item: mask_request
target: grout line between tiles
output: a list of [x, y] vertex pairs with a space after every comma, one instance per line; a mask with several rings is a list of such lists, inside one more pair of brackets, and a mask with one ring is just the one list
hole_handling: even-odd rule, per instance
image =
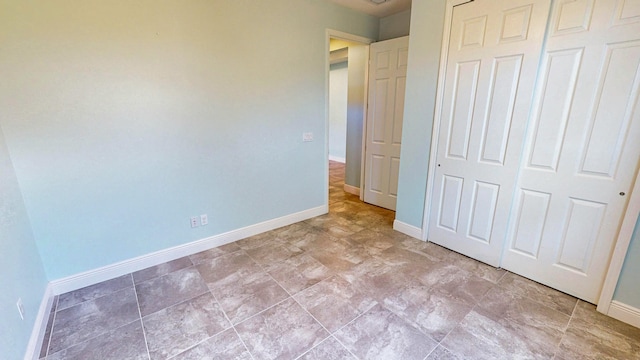
[[380, 304], [376, 301], [375, 300], [373, 305], [372, 305], [364, 311], [356, 316], [355, 318], [339, 328], [333, 333], [331, 334], [336, 340], [339, 344], [343, 346], [343, 348], [347, 350], [354, 358], [359, 359], [356, 355], [352, 353], [350, 349], [337, 337], [334, 335], [346, 327], [353, 323], [373, 308]]
[[220, 309], [231, 326], [231, 327], [240, 341], [251, 358], [255, 360], [255, 359], [252, 353], [249, 349], [244, 340], [240, 335], [237, 330], [235, 326], [228, 316], [226, 312], [220, 303], [217, 297], [211, 289], [209, 289], [209, 291], [218, 305]]
[[59, 350], [54, 353], [50, 354], [47, 355], [47, 356], [56, 354], [74, 347], [78, 346], [82, 344], [87, 343], [98, 338], [106, 335], [112, 332], [132, 324], [138, 321], [142, 321], [139, 319], [135, 319], [131, 321], [115, 328], [87, 339], [84, 340], [67, 347]]
[[[516, 293], [514, 294], [520, 297], [526, 299], [546, 308], [547, 308], [565, 315], [572, 316], [576, 306], [579, 299], [558, 290], [552, 288], [548, 286], [522, 276], [515, 273], [509, 272], [511, 271], [505, 270], [507, 271], [503, 277], [508, 273], [510, 273], [514, 276], [521, 278], [527, 281], [530, 281], [538, 285], [564, 295], [570, 296], [571, 298], [575, 299], [576, 303], [574, 305], [574, 310], [572, 310], [572, 314], [567, 314], [557, 309], [547, 305], [546, 303], [537, 300], [527, 296], [526, 294]], [[503, 286], [499, 283], [494, 284], [502, 289], [507, 291], [511, 291], [513, 290]]]
[[132, 282], [134, 283], [133, 287], [136, 300], [137, 309], [139, 314], [139, 319], [141, 326], [143, 334], [145, 345], [145, 346], [147, 353], [148, 359], [151, 359], [150, 354], [147, 338], [145, 329], [142, 315], [141, 314], [141, 310], [139, 301], [137, 291], [133, 277], [133, 273], [130, 274]]
[[[60, 311], [66, 310], [87, 302], [96, 300], [128, 288], [129, 285], [122, 287], [113, 289], [109, 292], [105, 294], [96, 297], [81, 301], [72, 305], [57, 309]], [[122, 278], [131, 274], [124, 274], [126, 275], [117, 276], [98, 283], [93, 284], [79, 289], [62, 294], [58, 295], [58, 303], [57, 308], [59, 307], [59, 300], [61, 296], [88, 288], [94, 286], [108, 282], [120, 278]], [[132, 278], [132, 285], [135, 286], [135, 283]]]
[[[206, 291], [204, 291], [193, 296], [189, 298], [176, 303], [168, 305], [151, 313], [150, 313], [140, 317], [142, 318], [147, 317], [156, 314], [161, 311], [171, 308], [184, 303], [192, 300], [200, 296], [204, 295], [208, 292], [210, 292], [210, 290], [207, 285], [206, 287]], [[138, 300], [137, 297], [137, 290], [135, 290], [135, 286], [134, 289], [136, 292], [136, 300]], [[139, 307], [139, 311], [141, 315], [141, 310]], [[139, 301], [138, 304], [139, 306]]]
[[[86, 342], [95, 339], [108, 333], [114, 330], [130, 324], [134, 322], [135, 320], [117, 327], [113, 329], [108, 330], [81, 341], [73, 344], [57, 351], [54, 354]], [[123, 292], [130, 289], [127, 287], [120, 289], [109, 294], [110, 295], [117, 294], [115, 293]], [[64, 311], [76, 306], [80, 304], [73, 305], [75, 306], [65, 308], [59, 311]], [[87, 301], [94, 301], [105, 296], [100, 296], [100, 297]], [[53, 334], [53, 325], [52, 327], [52, 336]], [[135, 286], [133, 289], [135, 294]], [[50, 354], [47, 354], [47, 358]], [[57, 311], [56, 312], [56, 318], [57, 316]], [[49, 343], [49, 348], [51, 345]], [[50, 349], [46, 352], [48, 353]], [[136, 300], [137, 302], [137, 295]]]
[[[357, 359], [358, 357], [354, 354], [338, 339], [334, 335], [334, 333], [330, 332], [322, 323], [301, 304], [298, 301], [295, 297], [274, 278], [270, 273], [266, 271], [262, 265], [258, 263], [258, 264], [269, 277], [288, 294], [291, 299], [301, 308], [325, 330], [329, 335], [318, 344], [312, 347], [295, 358], [297, 359], [321, 344], [331, 337], [334, 337], [339, 344], [353, 356]], [[310, 287], [314, 286], [325, 280], [323, 280]], [[363, 314], [359, 314], [356, 318], [357, 319]], [[248, 256], [255, 261], [250, 255]], [[307, 290], [304, 289], [300, 291]], [[369, 308], [367, 311], [371, 309]]]
[[[229, 327], [224, 329], [194, 344], [180, 352], [180, 353], [173, 355], [166, 359], [167, 360], [175, 359], [176, 357], [181, 355], [188, 351], [189, 351], [195, 348], [213, 338], [217, 336], [226, 331], [230, 330], [234, 327], [232, 326]], [[224, 315], [224, 311], [222, 311], [223, 313]], [[226, 318], [226, 313], [225, 316]]]
[[559, 351], [560, 351], [560, 347], [566, 335], [566, 333], [572, 321], [578, 306], [578, 304], [580, 300], [576, 300], [576, 304], [575, 304], [566, 326], [564, 330], [560, 339], [555, 347], [555, 349], [553, 359], [556, 359]]

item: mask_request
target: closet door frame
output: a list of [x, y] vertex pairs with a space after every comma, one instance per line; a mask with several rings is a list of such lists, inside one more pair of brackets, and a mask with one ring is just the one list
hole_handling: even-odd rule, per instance
[[619, 233], [615, 243], [613, 252], [598, 303], [597, 310], [621, 321], [629, 323], [631, 319], [635, 319], [634, 326], [640, 327], [640, 314], [628, 314], [629, 310], [615, 302], [613, 298], [621, 273], [634, 231], [637, 222], [640, 216], [640, 170], [636, 175], [634, 187], [631, 193], [625, 214], [623, 217]]
[[[625, 215], [623, 216], [622, 223], [610, 262], [599, 299], [597, 310], [600, 312], [624, 321], [628, 322], [629, 318], [623, 309], [618, 309], [613, 300], [613, 295], [617, 285], [637, 220], [640, 215], [640, 171], [636, 175], [634, 188], [631, 192]], [[433, 188], [437, 163], [437, 157], [438, 139], [440, 131], [440, 119], [442, 114], [444, 93], [445, 76], [447, 68], [448, 52], [454, 7], [473, 1], [474, 0], [447, 0], [445, 14], [443, 37], [441, 47], [439, 71], [434, 115], [430, 149], [426, 192], [422, 226], [422, 241], [428, 241], [429, 235], [429, 220], [432, 213], [431, 207], [433, 194]], [[551, 0], [554, 2], [559, 0]]]

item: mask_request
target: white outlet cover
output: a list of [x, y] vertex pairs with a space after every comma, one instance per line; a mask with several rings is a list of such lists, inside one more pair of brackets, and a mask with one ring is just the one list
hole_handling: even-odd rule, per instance
[[302, 137], [304, 142], [309, 142], [313, 141], [313, 133], [311, 132], [305, 132]]
[[194, 216], [190, 218], [190, 223], [192, 228], [198, 227], [199, 226], [198, 221], [198, 217], [196, 216]]

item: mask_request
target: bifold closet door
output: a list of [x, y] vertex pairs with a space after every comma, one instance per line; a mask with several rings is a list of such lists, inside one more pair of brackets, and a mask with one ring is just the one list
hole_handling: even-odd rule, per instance
[[476, 0], [456, 7], [453, 12], [442, 108], [438, 138], [437, 159], [428, 240], [498, 267], [504, 243], [528, 115], [532, 100], [545, 29], [550, 9], [550, 0]]
[[502, 264], [504, 268], [591, 302], [597, 301], [640, 160], [640, 0], [555, 0], [541, 66], [535, 100], [517, 187], [507, 245]]

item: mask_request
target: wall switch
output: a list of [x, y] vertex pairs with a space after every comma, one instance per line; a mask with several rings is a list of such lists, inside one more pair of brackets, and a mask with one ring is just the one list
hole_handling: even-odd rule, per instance
[[313, 133], [311, 132], [304, 132], [302, 138], [303, 136], [303, 142], [309, 142], [313, 141]]
[[208, 219], [207, 214], [204, 214], [200, 215], [200, 222], [202, 226], [204, 226], [208, 224]]
[[191, 229], [199, 226], [198, 221], [198, 217], [196, 216], [194, 216], [190, 218]]
[[21, 298], [19, 298], [17, 302], [17, 306], [18, 308], [19, 314], [22, 320], [24, 320], [24, 308], [23, 303]]

